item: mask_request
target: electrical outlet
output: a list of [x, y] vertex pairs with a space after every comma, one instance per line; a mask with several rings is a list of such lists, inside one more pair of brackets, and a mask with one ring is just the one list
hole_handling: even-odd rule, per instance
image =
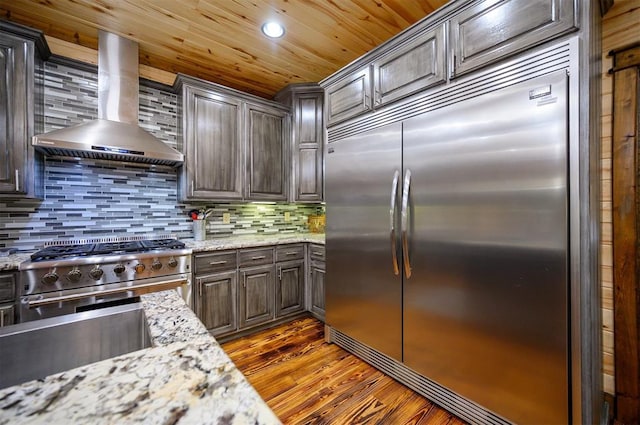
[[230, 213], [223, 213], [223, 223], [226, 224], [230, 224]]
[[285, 222], [289, 222], [291, 219], [290, 212], [286, 211], [288, 212], [284, 212], [284, 220]]

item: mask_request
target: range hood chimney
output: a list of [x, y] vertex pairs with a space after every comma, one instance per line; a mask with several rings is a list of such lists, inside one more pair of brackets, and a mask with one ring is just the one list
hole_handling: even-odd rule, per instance
[[183, 154], [167, 145], [138, 126], [139, 85], [138, 72], [138, 43], [102, 30], [99, 32], [98, 69], [98, 119], [77, 125], [34, 136], [32, 140], [33, 147], [47, 155], [66, 156], [167, 165], [177, 167], [183, 163]]

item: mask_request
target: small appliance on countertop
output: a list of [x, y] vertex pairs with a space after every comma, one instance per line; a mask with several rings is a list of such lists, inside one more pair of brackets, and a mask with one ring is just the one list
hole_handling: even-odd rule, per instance
[[176, 238], [164, 237], [149, 240], [138, 237], [117, 237], [101, 239], [47, 243], [45, 248], [32, 254], [30, 259], [19, 264], [20, 300], [19, 321], [23, 322], [137, 301], [141, 294], [172, 289], [178, 289], [189, 306], [191, 296], [190, 267], [192, 250]]

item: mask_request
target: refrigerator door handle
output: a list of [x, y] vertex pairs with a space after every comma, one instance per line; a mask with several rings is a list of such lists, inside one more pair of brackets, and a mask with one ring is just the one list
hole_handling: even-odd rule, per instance
[[394, 174], [391, 191], [390, 208], [389, 212], [390, 218], [390, 233], [391, 247], [392, 259], [394, 275], [399, 275], [399, 268], [397, 256], [396, 239], [396, 232], [395, 227], [396, 217], [397, 195], [397, 191], [400, 174], [397, 169]]
[[401, 218], [402, 247], [405, 275], [407, 279], [411, 277], [411, 267], [409, 255], [409, 251], [407, 231], [408, 227], [408, 206], [411, 178], [411, 171], [407, 168], [405, 175], [403, 186], [403, 188]]

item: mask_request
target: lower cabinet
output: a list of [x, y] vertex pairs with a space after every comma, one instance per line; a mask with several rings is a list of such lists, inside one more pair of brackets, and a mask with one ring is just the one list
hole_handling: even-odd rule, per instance
[[274, 283], [275, 269], [273, 264], [243, 269], [240, 270], [241, 287], [239, 291], [239, 330], [243, 329], [271, 321], [274, 317]]
[[312, 260], [310, 268], [310, 307], [309, 309], [313, 316], [324, 322], [325, 318], [325, 285], [324, 281], [325, 275], [325, 263], [321, 261]]
[[304, 311], [304, 260], [295, 260], [277, 264], [277, 272], [278, 276], [276, 284], [276, 317], [282, 317], [291, 314]]
[[309, 269], [308, 286], [307, 290], [308, 294], [308, 309], [314, 317], [324, 322], [325, 318], [325, 246], [317, 244], [311, 244], [309, 247]]
[[237, 270], [217, 273], [196, 279], [198, 291], [198, 297], [196, 313], [207, 329], [214, 335], [220, 335], [230, 333], [236, 331], [238, 327], [236, 310], [237, 288]]
[[16, 292], [16, 276], [12, 273], [0, 275], [0, 327], [11, 325], [15, 323], [15, 307], [17, 290]]
[[[324, 321], [324, 246], [315, 244], [308, 251], [310, 255], [305, 257], [306, 244], [298, 243], [266, 247], [198, 253], [193, 256], [193, 264], [195, 288], [194, 307], [195, 313], [212, 335], [226, 337], [237, 333], [309, 310], [317, 318]], [[4, 307], [0, 304], [0, 314]]]

